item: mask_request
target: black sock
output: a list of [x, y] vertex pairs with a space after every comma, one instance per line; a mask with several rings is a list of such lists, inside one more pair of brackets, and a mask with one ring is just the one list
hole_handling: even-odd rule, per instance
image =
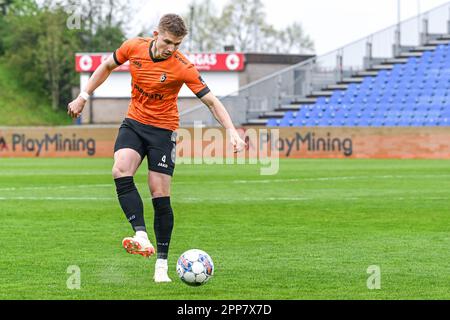
[[156, 238], [157, 244], [157, 259], [167, 259], [172, 230], [173, 229], [174, 221], [173, 212], [170, 203], [170, 197], [160, 197], [152, 199], [155, 214], [154, 217], [154, 230]]
[[142, 200], [134, 183], [134, 180], [132, 176], [128, 176], [115, 179], [116, 189], [118, 197], [121, 207], [132, 226], [134, 231], [146, 231], [143, 210], [143, 205]]

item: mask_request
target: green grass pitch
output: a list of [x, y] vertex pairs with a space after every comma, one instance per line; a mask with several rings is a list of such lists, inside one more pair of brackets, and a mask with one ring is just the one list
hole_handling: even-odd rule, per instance
[[[281, 160], [279, 174], [272, 176], [261, 176], [258, 165], [177, 165], [172, 188], [172, 202], [175, 215], [175, 222], [169, 258], [169, 274], [174, 282], [167, 284], [155, 284], [152, 280], [155, 260], [127, 254], [121, 246], [121, 239], [132, 234], [116, 198], [111, 172], [112, 159], [0, 159], [0, 299], [304, 299], [450, 299], [450, 160]], [[215, 264], [215, 275], [205, 286], [190, 287], [182, 283], [176, 275], [176, 261], [181, 252], [191, 248], [199, 248], [209, 253]], [[146, 182], [146, 161], [136, 176], [137, 185], [145, 204], [145, 216], [153, 243], [153, 211]], [[69, 290], [66, 283], [71, 274], [66, 271], [73, 264], [81, 270], [81, 289]], [[380, 289], [369, 290], [367, 268], [374, 265], [380, 268]]]

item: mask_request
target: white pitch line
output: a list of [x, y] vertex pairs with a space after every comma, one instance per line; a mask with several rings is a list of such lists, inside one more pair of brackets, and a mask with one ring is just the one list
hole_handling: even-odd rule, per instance
[[231, 182], [238, 184], [260, 183], [266, 184], [269, 183], [289, 182], [298, 182], [302, 180], [300, 179], [267, 179], [265, 180], [234, 180]]
[[55, 201], [53, 200], [60, 201], [80, 201], [84, 200], [89, 201], [94, 201], [105, 200], [109, 201], [113, 200], [117, 200], [117, 198], [109, 197], [0, 197], [0, 201], [19, 200], [25, 201], [29, 200], [33, 201], [50, 200]]
[[45, 190], [62, 189], [81, 188], [96, 187], [94, 188], [103, 187], [113, 187], [113, 184], [95, 184], [91, 185], [70, 185], [50, 186], [46, 186], [26, 187], [16, 187], [0, 188], [0, 191], [8, 191], [27, 190]]
[[81, 176], [102, 175], [106, 175], [110, 176], [111, 174], [109, 170], [108, 172], [102, 171], [89, 171], [85, 172], [73, 171], [61, 171], [56, 170], [52, 171], [32, 171], [28, 172], [24, 171], [20, 172], [15, 171], [11, 172], [4, 172], [0, 171], [0, 176]]
[[[47, 200], [66, 201], [96, 201], [100, 200], [111, 201], [115, 201], [118, 199], [114, 197], [0, 197], [0, 201], [16, 200], [20, 200], [24, 201], [28, 200], [33, 201]], [[257, 198], [245, 197], [236, 199], [236, 200], [241, 201], [301, 201], [314, 200], [311, 198], [289, 197], [279, 197]], [[175, 199], [175, 202], [189, 202], [222, 201], [229, 201], [229, 198], [191, 198], [193, 197], [185, 198], [180, 198]]]
[[[450, 175], [417, 175], [411, 176], [389, 175], [385, 175], [381, 176], [347, 176], [331, 177], [309, 178], [282, 179], [246, 180], [234, 180], [206, 181], [202, 182], [202, 185], [209, 184], [225, 184], [229, 183], [238, 184], [259, 184], [282, 183], [286, 183], [310, 181], [337, 181], [346, 180], [369, 179], [393, 179], [416, 178], [433, 178], [431, 179], [450, 177]], [[52, 190], [78, 188], [114, 188], [114, 184], [113, 182], [109, 184], [73, 185], [47, 186], [17, 187], [10, 187], [0, 188], [0, 191], [9, 191], [32, 190]], [[171, 183], [177, 185], [187, 185], [198, 184], [198, 182], [184, 181], [176, 181], [176, 180]], [[137, 183], [137, 185], [147, 185], [144, 183]]]
[[[249, 197], [243, 197], [232, 199], [237, 202], [241, 201], [250, 202], [284, 201], [311, 201], [320, 199], [325, 200], [350, 201], [369, 200], [379, 201], [379, 197], [374, 197], [368, 196], [366, 197], [329, 198], [317, 197], [318, 198], [310, 197], [311, 198], [303, 197], [269, 197], [265, 198]], [[40, 201], [44, 200], [59, 201], [117, 201], [117, 197], [0, 197], [0, 201], [10, 201], [14, 200], [29, 201]], [[231, 198], [212, 198], [178, 197], [173, 201], [178, 203], [207, 202], [229, 202]], [[408, 198], [404, 197], [386, 198], [382, 198], [385, 200], [403, 201], [416, 200], [448, 201], [450, 198], [446, 197], [427, 197], [423, 198], [413, 197]]]

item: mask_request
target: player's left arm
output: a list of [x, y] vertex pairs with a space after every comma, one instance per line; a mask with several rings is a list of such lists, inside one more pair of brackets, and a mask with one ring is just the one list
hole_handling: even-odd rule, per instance
[[233, 123], [229, 114], [220, 100], [213, 94], [213, 93], [209, 92], [199, 99], [210, 109], [210, 110], [216, 119], [227, 131], [230, 135], [230, 140], [235, 152], [241, 152], [245, 147], [246, 143], [242, 140], [237, 131]]

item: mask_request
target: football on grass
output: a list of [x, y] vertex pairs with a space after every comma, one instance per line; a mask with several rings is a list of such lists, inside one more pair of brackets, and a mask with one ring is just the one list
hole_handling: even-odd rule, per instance
[[213, 276], [214, 270], [214, 265], [212, 260], [210, 256], [205, 252], [201, 250], [197, 249], [190, 249], [182, 254], [179, 258], [177, 264], [177, 272], [181, 280], [185, 283], [192, 286], [199, 286], [205, 283]]

